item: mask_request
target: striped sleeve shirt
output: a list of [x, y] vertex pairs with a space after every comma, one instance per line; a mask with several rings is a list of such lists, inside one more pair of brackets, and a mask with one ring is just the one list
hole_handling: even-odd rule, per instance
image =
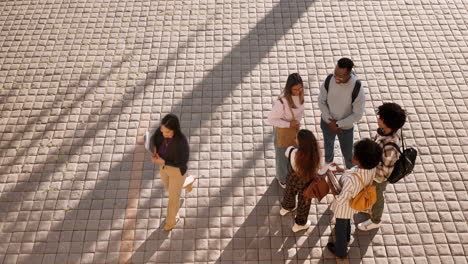
[[355, 167], [349, 170], [348, 170], [340, 177], [339, 182], [342, 186], [342, 190], [340, 194], [336, 196], [334, 200], [331, 205], [331, 210], [333, 211], [336, 218], [345, 219], [351, 219], [357, 211], [350, 207], [350, 202], [364, 187], [356, 176], [351, 173], [356, 173], [360, 175], [363, 181], [366, 186], [372, 183], [376, 170], [375, 168], [370, 170], [362, 169]]

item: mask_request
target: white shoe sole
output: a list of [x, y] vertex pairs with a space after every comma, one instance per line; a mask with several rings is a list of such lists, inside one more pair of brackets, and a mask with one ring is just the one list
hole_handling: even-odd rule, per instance
[[195, 177], [194, 175], [190, 175], [188, 176], [187, 176], [184, 183], [183, 188], [185, 188], [191, 184], [195, 181]]
[[280, 213], [281, 216], [285, 216], [287, 214], [291, 212], [292, 211], [281, 208]]
[[301, 225], [294, 224], [293, 228], [292, 226], [292, 231], [295, 233], [300, 231], [302, 230], [306, 230], [310, 227], [311, 223], [309, 220], [308, 220], [306, 224], [301, 226]]
[[291, 210], [288, 210], [285, 209], [284, 210], [288, 212], [283, 214], [282, 215], [281, 210], [282, 209], [284, 208], [281, 208], [280, 210], [280, 215], [283, 216], [287, 214], [296, 210], [297, 208], [297, 206], [295, 207]]
[[359, 230], [364, 231], [369, 231], [374, 229], [378, 229], [380, 226], [380, 224], [375, 224], [371, 222], [369, 224], [369, 220], [367, 221], [366, 221], [362, 223], [358, 224], [358, 226], [357, 226]]
[[358, 226], [359, 230], [364, 231], [369, 231], [380, 228], [380, 225], [372, 227], [369, 228], [368, 226], [364, 227], [364, 229], [359, 227]]

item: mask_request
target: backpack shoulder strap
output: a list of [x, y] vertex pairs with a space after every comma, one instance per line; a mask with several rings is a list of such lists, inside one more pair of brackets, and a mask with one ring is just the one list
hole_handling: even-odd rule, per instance
[[329, 74], [325, 80], [324, 85], [325, 89], [327, 92], [327, 94], [329, 90], [329, 86], [332, 76], [333, 78], [333, 74]]
[[401, 135], [402, 145], [403, 149], [405, 149], [404, 139], [403, 134], [403, 127], [401, 127], [400, 130]]
[[291, 155], [293, 150], [297, 148], [293, 147], [291, 147], [288, 154], [288, 166], [291, 170], [292, 172], [293, 170], [291, 162]]
[[291, 147], [290, 151], [289, 149], [288, 158], [288, 159], [290, 163], [292, 151], [296, 148], [295, 147]]
[[403, 154], [398, 145], [393, 142], [389, 142], [385, 144], [384, 144], [383, 148], [384, 147], [388, 145], [393, 146], [402, 156]]
[[366, 189], [366, 186], [361, 177], [358, 173], [350, 173], [356, 176], [362, 185], [364, 189], [365, 187]]
[[353, 104], [358, 95], [361, 87], [361, 82], [360, 80], [356, 80], [355, 85], [353, 89], [352, 96], [352, 102]]

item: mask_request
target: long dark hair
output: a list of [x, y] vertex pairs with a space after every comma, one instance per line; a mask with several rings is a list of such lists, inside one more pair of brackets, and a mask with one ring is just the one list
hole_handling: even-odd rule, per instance
[[301, 180], [306, 181], [313, 179], [317, 175], [317, 171], [319, 167], [320, 158], [320, 154], [317, 141], [313, 133], [310, 130], [302, 129], [297, 133], [298, 151], [296, 152], [295, 159], [296, 174]]
[[178, 137], [183, 135], [181, 131], [180, 124], [179, 120], [177, 116], [171, 113], [164, 116], [164, 117], [161, 122], [161, 126], [163, 125], [167, 128], [173, 131], [174, 131], [174, 136], [176, 136]]
[[[299, 73], [293, 73], [289, 75], [287, 80], [286, 85], [283, 90], [282, 95], [287, 100], [289, 105], [293, 108], [297, 108], [292, 99], [293, 94], [292, 93], [292, 87], [296, 85], [301, 84], [303, 87], [303, 81]], [[304, 90], [302, 90], [299, 96], [301, 105], [302, 104], [304, 104]]]

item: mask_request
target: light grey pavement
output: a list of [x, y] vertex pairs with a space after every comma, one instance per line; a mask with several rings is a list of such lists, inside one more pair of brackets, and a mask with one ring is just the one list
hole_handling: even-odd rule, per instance
[[[468, 2], [464, 0], [367, 0], [355, 1], [323, 0], [226, 1], [204, 0], [171, 1], [167, 0], [72, 0], [4, 1], [0, 6], [0, 263], [233, 263], [444, 263], [467, 264], [468, 244], [468, 135], [468, 85]], [[364, 117], [356, 127], [355, 139], [373, 136], [377, 127], [375, 109], [383, 102], [393, 101], [403, 105], [410, 115], [405, 129], [406, 144], [417, 147], [420, 154], [414, 174], [387, 189], [385, 213], [381, 230], [365, 233], [353, 230], [349, 259], [338, 262], [325, 248], [333, 229], [326, 201], [313, 204], [309, 218], [313, 224], [307, 232], [291, 233], [292, 216], [279, 217], [281, 190], [274, 179], [274, 156], [271, 127], [263, 121], [290, 72], [299, 72], [305, 80], [306, 108], [303, 126], [313, 131], [322, 141], [317, 100], [319, 86], [341, 56], [349, 56], [355, 61], [357, 74], [363, 82], [368, 100]], [[178, 114], [191, 145], [190, 174], [200, 175], [193, 192], [184, 195], [180, 221], [171, 233], [162, 230], [167, 200], [157, 170], [140, 145], [143, 132], [157, 125], [162, 116], [170, 112]]]

